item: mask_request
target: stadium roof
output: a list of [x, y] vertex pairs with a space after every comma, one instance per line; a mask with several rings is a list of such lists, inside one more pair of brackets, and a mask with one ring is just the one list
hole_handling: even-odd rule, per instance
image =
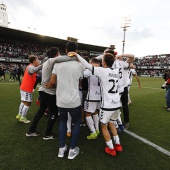
[[[38, 43], [49, 45], [56, 45], [54, 46], [65, 48], [66, 44], [69, 41], [61, 39], [48, 36], [44, 36], [39, 34], [32, 33], [20, 30], [13, 29], [4, 27], [0, 27], [0, 37], [12, 40], [21, 41], [27, 42]], [[79, 43], [78, 42], [79, 50], [94, 51], [98, 52], [102, 52], [108, 47], [104, 47], [92, 45]]]

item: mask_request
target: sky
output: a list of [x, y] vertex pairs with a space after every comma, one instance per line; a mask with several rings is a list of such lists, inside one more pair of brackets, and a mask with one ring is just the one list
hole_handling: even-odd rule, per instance
[[79, 43], [89, 44], [107, 47], [114, 44], [119, 55], [122, 53], [124, 32], [121, 26], [123, 17], [128, 17], [130, 25], [125, 33], [125, 42], [124, 53], [128, 53], [133, 54], [137, 57], [141, 57], [151, 55], [166, 54], [170, 54], [170, 32], [170, 11], [169, 13], [170, 4], [170, 0], [47, 0], [49, 1], [41, 0], [4, 0], [0, 3], [4, 3], [7, 7], [8, 19], [10, 23], [8, 27], [49, 36], [56, 37], [62, 39], [67, 39], [68, 35], [70, 37], [77, 38]]

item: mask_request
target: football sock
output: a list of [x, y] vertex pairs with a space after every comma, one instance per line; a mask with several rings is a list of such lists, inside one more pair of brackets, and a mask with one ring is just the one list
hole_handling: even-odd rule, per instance
[[19, 114], [22, 114], [22, 110], [24, 106], [25, 105], [21, 102], [20, 106], [19, 107]]
[[120, 144], [119, 136], [117, 135], [118, 136], [113, 136], [113, 140], [115, 144]]
[[114, 124], [117, 129], [118, 127], [118, 125], [117, 120], [114, 120], [113, 123]]
[[22, 117], [26, 117], [26, 115], [29, 109], [29, 106], [24, 105], [22, 111], [21, 110], [22, 116]]
[[119, 110], [118, 118], [117, 119], [118, 125], [122, 125], [122, 120], [120, 114], [121, 116], [121, 112]]
[[98, 114], [94, 115], [93, 114], [93, 118], [96, 131], [97, 130], [99, 130], [99, 118]]
[[114, 148], [112, 140], [108, 140], [110, 141], [106, 142], [106, 145], [111, 149], [113, 149]]
[[87, 124], [89, 128], [92, 133], [95, 133], [96, 131], [94, 127], [94, 122], [91, 116], [87, 116], [86, 119]]
[[128, 94], [128, 103], [131, 101], [129, 93]]
[[71, 123], [72, 119], [69, 113], [68, 114], [67, 127], [67, 132], [71, 132]]

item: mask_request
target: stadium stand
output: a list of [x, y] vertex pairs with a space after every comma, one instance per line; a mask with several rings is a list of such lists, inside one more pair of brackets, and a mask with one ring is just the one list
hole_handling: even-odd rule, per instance
[[165, 69], [170, 69], [170, 54], [159, 54], [161, 55], [156, 55], [146, 56], [142, 58], [136, 58], [134, 64], [136, 67], [137, 73], [139, 76], [152, 77], [162, 77], [163, 74]]
[[[68, 41], [52, 37], [47, 36], [43, 36], [38, 34], [13, 29], [4, 27], [0, 27], [0, 64], [7, 65], [7, 66], [12, 64], [10, 63], [19, 64], [28, 64], [28, 57], [30, 54], [34, 54], [38, 56], [40, 61], [41, 60], [45, 57], [45, 53], [47, 49], [53, 46], [55, 46], [59, 48], [61, 54], [65, 54], [65, 46]], [[152, 55], [139, 58], [136, 57], [134, 64], [136, 67], [137, 74], [140, 76], [151, 77], [162, 77], [163, 74], [165, 69], [170, 69], [170, 54], [162, 54], [158, 55]], [[99, 46], [78, 43], [79, 47], [79, 53], [83, 56], [87, 56], [91, 58], [92, 57], [100, 55], [107, 47], [103, 47]]]
[[[1, 56], [0, 61], [11, 62], [20, 62], [22, 63], [27, 62], [28, 55], [31, 54], [35, 54], [39, 56], [41, 60], [41, 58], [49, 47], [55, 46], [59, 48], [61, 54], [65, 54], [65, 46], [68, 41], [52, 37], [47, 36], [43, 36], [38, 34], [13, 29], [4, 27], [0, 27], [0, 58]], [[80, 50], [79, 50], [82, 55], [89, 55], [87, 56], [94, 54], [100, 54], [107, 48], [93, 45], [78, 43], [79, 47]]]

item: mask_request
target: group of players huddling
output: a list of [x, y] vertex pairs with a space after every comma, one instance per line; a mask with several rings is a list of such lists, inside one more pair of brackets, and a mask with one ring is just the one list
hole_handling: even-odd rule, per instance
[[[116, 152], [122, 152], [122, 148], [118, 135], [117, 128], [121, 129], [121, 130], [129, 128], [128, 88], [130, 83], [130, 69], [136, 68], [133, 64], [134, 59], [134, 55], [130, 54], [126, 54], [118, 55], [114, 50], [109, 48], [104, 51], [103, 55], [91, 59], [89, 63], [82, 57], [78, 53], [78, 45], [74, 42], [68, 42], [66, 45], [66, 51], [67, 55], [63, 56], [60, 56], [58, 48], [53, 47], [48, 50], [46, 60], [40, 65], [37, 57], [33, 55], [29, 56], [30, 63], [26, 68], [20, 89], [21, 97], [21, 102], [18, 115], [16, 117], [20, 122], [27, 123], [31, 122], [25, 118], [32, 101], [32, 93], [36, 79], [36, 75], [38, 71], [42, 70], [42, 82], [38, 91], [41, 99], [39, 110], [38, 110], [26, 135], [28, 137], [41, 135], [36, 130], [39, 121], [47, 108], [49, 108], [50, 114], [45, 135], [43, 139], [47, 140], [56, 138], [52, 131], [52, 129], [58, 114], [60, 119], [59, 126], [59, 148], [58, 157], [64, 157], [64, 153], [68, 150], [65, 141], [67, 130], [68, 112], [72, 120], [71, 141], [68, 155], [68, 159], [74, 159], [79, 154], [80, 148], [76, 146], [77, 144], [80, 127], [82, 112], [80, 89], [81, 80], [84, 78], [88, 78], [88, 90], [86, 98], [83, 104], [86, 117], [86, 122], [91, 132], [87, 139], [96, 139], [100, 133], [99, 128], [99, 123], [100, 121], [101, 130], [106, 143], [105, 152], [112, 156], [116, 156]], [[120, 108], [123, 108], [124, 122], [122, 124]]]

